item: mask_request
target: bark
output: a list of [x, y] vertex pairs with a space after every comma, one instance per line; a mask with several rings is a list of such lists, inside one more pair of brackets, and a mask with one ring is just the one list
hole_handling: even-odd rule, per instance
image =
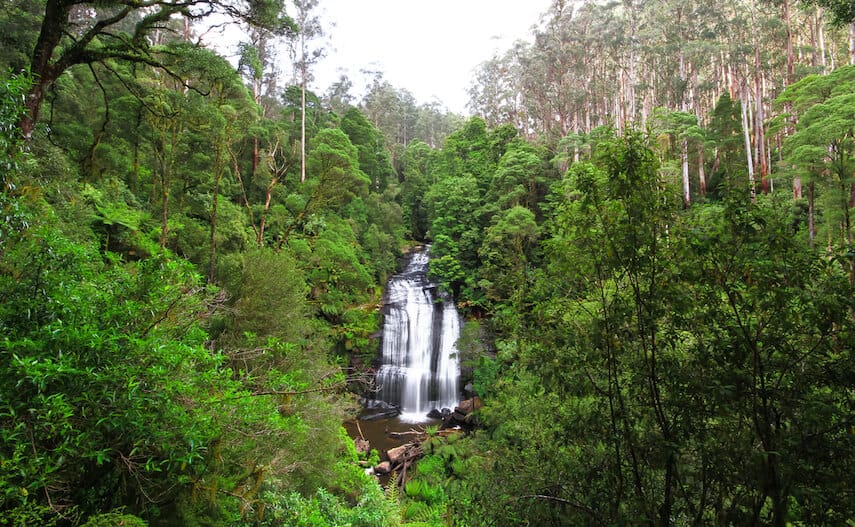
[[628, 114], [629, 120], [635, 120], [636, 116], [636, 99], [635, 86], [637, 83], [636, 65], [637, 61], [637, 9], [636, 0], [624, 0], [624, 4], [628, 6], [629, 12], [630, 31], [629, 40], [629, 80], [627, 88], [627, 100], [629, 101]]
[[260, 239], [259, 231], [256, 225], [252, 208], [248, 200], [246, 189], [241, 173], [238, 158], [234, 151], [232, 150], [231, 146], [227, 146], [230, 159], [232, 163], [233, 171], [239, 183], [244, 204], [247, 210], [247, 213], [250, 220], [250, 225], [256, 235], [256, 239]]
[[817, 42], [818, 19], [815, 15], [811, 18], [809, 22], [810, 32], [810, 47], [812, 51], [811, 58], [811, 63], [814, 68], [818, 67], [819, 63], [819, 56]]
[[690, 177], [689, 176], [688, 147], [688, 141], [684, 137], [681, 141], [681, 156], [682, 176], [683, 198], [683, 203], [684, 207], [688, 207], [691, 203]]
[[794, 79], [794, 65], [795, 61], [793, 47], [793, 39], [792, 32], [789, 0], [783, 0], [782, 5], [782, 17], [786, 32], [787, 67], [787, 75], [786, 84], [788, 85], [792, 83]]
[[849, 65], [855, 65], [855, 22], [849, 23], [849, 34], [848, 38], [849, 48]]
[[214, 167], [214, 184], [211, 208], [210, 225], [209, 250], [209, 264], [208, 283], [213, 283], [215, 278], [216, 240], [216, 231], [217, 219], [218, 201], [221, 178], [224, 170], [223, 147], [218, 145], [216, 151]]
[[769, 189], [769, 185], [767, 176], [766, 151], [765, 147], [764, 124], [763, 92], [762, 87], [762, 70], [760, 54], [760, 44], [758, 41], [758, 24], [756, 14], [756, 10], [752, 8], [752, 22], [753, 28], [752, 35], [754, 51], [754, 69], [753, 73], [754, 81], [754, 100], [755, 104], [754, 121], [754, 138], [756, 171], [760, 181], [761, 192], [768, 195]]
[[746, 154], [748, 174], [749, 184], [749, 191], [752, 201], [756, 201], [756, 186], [754, 169], [754, 165], [752, 157], [752, 150], [748, 112], [748, 88], [743, 84], [740, 91], [742, 92], [740, 97], [743, 132]]
[[308, 15], [307, 11], [308, 7], [304, 4], [299, 6], [300, 28], [300, 60], [299, 65], [301, 89], [301, 183], [305, 182], [306, 178], [306, 92], [308, 60], [307, 53], [307, 42], [306, 38]]
[[757, 147], [757, 166], [762, 192], [766, 195], [769, 191], [768, 168], [767, 162], [765, 132], [764, 131], [764, 112], [760, 74], [760, 67], [759, 48], [755, 47], [755, 104], [756, 108], [755, 115], [755, 144]]
[[51, 61], [54, 51], [58, 45], [68, 24], [71, 5], [67, 1], [59, 0], [48, 0], [45, 9], [45, 15], [42, 23], [41, 30], [32, 54], [30, 68], [34, 81], [25, 103], [27, 111], [19, 123], [22, 135], [28, 141], [31, 137], [38, 117], [45, 92], [56, 79], [58, 75], [57, 69]]
[[827, 65], [823, 18], [824, 9], [821, 7], [817, 7], [816, 14], [816, 22], [818, 38], [819, 50], [820, 55], [819, 56], [820, 64], [823, 69], [823, 73], [825, 73]]
[[815, 246], [816, 231], [815, 218], [815, 183], [812, 181], [808, 183], [808, 213], [809, 235], [809, 241], [812, 248]]
[[162, 180], [162, 185], [161, 194], [162, 206], [161, 223], [162, 225], [160, 241], [160, 245], [163, 249], [166, 245], [168, 232], [168, 211], [169, 195], [168, 184], [164, 177]]
[[[782, 16], [786, 31], [787, 69], [786, 86], [792, 84], [795, 80], [794, 69], [795, 59], [793, 47], [793, 38], [790, 8], [790, 0], [784, 0], [782, 4]], [[801, 199], [803, 196], [802, 179], [798, 176], [793, 177], [793, 195], [794, 199]], [[792, 131], [794, 127], [793, 117], [788, 118], [788, 123], [783, 132], [785, 135], [789, 135]], [[785, 107], [785, 113], [792, 114], [792, 108], [789, 103]], [[781, 150], [779, 143], [779, 154]]]
[[[697, 155], [699, 186], [699, 191], [702, 196], [706, 196], [706, 184], [704, 150], [704, 144], [703, 140], [697, 140]], [[693, 88], [692, 95], [692, 99], [698, 126], [703, 126], [702, 115], [698, 74], [697, 68], [695, 68], [692, 74], [692, 84]]]
[[[259, 160], [259, 140], [257, 135], [253, 135], [253, 150], [251, 172], [250, 177], [254, 180], [258, 172]], [[261, 108], [260, 99], [260, 93], [261, 89], [259, 76], [254, 73], [252, 82], [253, 92], [253, 98], [256, 104], [258, 104]]]
[[168, 152], [165, 137], [161, 139], [161, 151], [160, 182], [161, 186], [160, 190], [161, 206], [161, 228], [160, 247], [166, 247], [168, 232], [168, 212], [171, 182], [171, 173], [172, 167], [171, 156]]
[[306, 176], [306, 74], [305, 53], [304, 51], [303, 61], [301, 68], [301, 151], [301, 183], [305, 182]]

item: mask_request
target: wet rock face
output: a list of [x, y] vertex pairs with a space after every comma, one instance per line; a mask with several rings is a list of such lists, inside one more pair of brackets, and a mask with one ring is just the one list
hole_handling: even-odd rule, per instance
[[401, 412], [400, 407], [397, 405], [383, 401], [370, 400], [364, 402], [362, 411], [359, 416], [359, 420], [367, 421], [385, 419], [397, 417]]

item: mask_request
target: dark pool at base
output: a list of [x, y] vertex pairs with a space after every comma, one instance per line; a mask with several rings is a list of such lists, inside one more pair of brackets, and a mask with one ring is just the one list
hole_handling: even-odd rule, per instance
[[405, 422], [396, 417], [392, 418], [372, 420], [364, 420], [352, 419], [345, 422], [344, 426], [351, 438], [359, 438], [360, 435], [369, 441], [371, 448], [378, 451], [382, 460], [388, 459], [385, 454], [387, 450], [407, 443], [411, 439], [406, 437], [399, 439], [391, 438], [388, 434], [392, 432], [422, 431], [428, 426], [437, 426], [442, 422], [437, 419], [426, 419], [420, 423]]

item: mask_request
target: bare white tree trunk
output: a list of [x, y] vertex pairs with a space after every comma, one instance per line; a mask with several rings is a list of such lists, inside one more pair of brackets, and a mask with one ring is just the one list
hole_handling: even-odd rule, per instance
[[824, 10], [822, 7], [817, 7], [816, 14], [816, 21], [818, 37], [818, 41], [820, 54], [820, 63], [823, 68], [823, 73], [827, 72], [826, 48], [825, 44], [823, 16]]
[[630, 30], [629, 57], [629, 76], [626, 94], [628, 102], [628, 117], [630, 121], [634, 121], [636, 117], [636, 93], [635, 89], [637, 82], [636, 64], [638, 60], [637, 45], [637, 9], [636, 0], [624, 0], [624, 4], [628, 7], [629, 13]]
[[301, 183], [306, 181], [306, 73], [305, 54], [303, 62], [301, 66], [301, 143]]

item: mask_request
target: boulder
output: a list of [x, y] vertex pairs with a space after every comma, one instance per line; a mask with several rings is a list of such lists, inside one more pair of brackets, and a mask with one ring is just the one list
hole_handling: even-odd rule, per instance
[[435, 419], [441, 419], [442, 415], [441, 411], [435, 408], [434, 407], [427, 415], [428, 418]]
[[460, 404], [455, 408], [455, 412], [462, 413], [464, 416], [469, 414], [476, 410], [480, 409], [483, 405], [483, 403], [479, 397], [476, 396], [469, 399], [460, 402]]
[[366, 454], [370, 452], [370, 444], [367, 440], [360, 438], [354, 438], [355, 449], [358, 454]]
[[383, 461], [377, 465], [374, 469], [374, 474], [382, 475], [390, 473], [392, 469], [392, 464], [388, 461]]

